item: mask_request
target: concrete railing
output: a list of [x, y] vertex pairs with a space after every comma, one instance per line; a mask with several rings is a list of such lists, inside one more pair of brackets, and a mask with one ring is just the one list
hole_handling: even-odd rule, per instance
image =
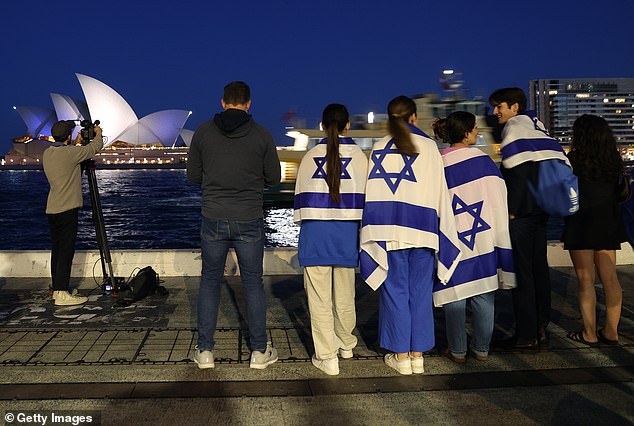
[[[199, 276], [201, 271], [201, 259], [200, 250], [117, 250], [111, 252], [114, 275], [126, 278], [138, 268], [152, 266], [160, 276]], [[50, 277], [50, 251], [0, 251], [0, 277]], [[276, 248], [265, 250], [264, 263], [264, 275], [286, 275], [301, 274], [302, 270], [298, 262], [296, 248]], [[102, 272], [98, 251], [76, 251], [72, 269], [72, 277], [102, 277]], [[548, 258], [550, 267], [559, 267], [572, 266], [568, 252], [563, 250], [562, 244], [551, 242], [548, 246]], [[617, 252], [617, 265], [634, 264], [634, 252], [629, 244], [622, 244], [623, 249]], [[239, 275], [236, 256], [231, 250], [226, 260], [225, 275]]]

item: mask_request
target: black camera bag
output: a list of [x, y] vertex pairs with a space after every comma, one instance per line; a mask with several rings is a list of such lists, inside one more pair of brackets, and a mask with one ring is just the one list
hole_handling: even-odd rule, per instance
[[147, 266], [139, 270], [139, 272], [128, 282], [129, 291], [129, 295], [132, 302], [135, 302], [158, 292], [159, 294], [164, 295], [168, 294], [167, 290], [162, 286], [158, 285], [160, 284], [159, 275], [153, 269], [151, 266]]

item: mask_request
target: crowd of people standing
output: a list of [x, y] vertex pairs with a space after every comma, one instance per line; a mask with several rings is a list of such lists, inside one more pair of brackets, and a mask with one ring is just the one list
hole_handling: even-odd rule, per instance
[[[526, 106], [526, 96], [520, 88], [497, 89], [488, 100], [502, 129], [501, 166], [474, 146], [479, 132], [475, 115], [460, 110], [433, 123], [435, 140], [417, 127], [416, 102], [405, 96], [394, 97], [387, 106], [388, 134], [374, 144], [368, 158], [346, 133], [351, 128], [347, 107], [335, 103], [324, 107], [321, 124], [326, 137], [306, 153], [299, 167], [294, 196], [294, 219], [300, 226], [298, 260], [303, 269], [314, 348], [311, 364], [328, 375], [339, 375], [339, 358], [353, 358], [356, 344], [355, 271], [358, 266], [364, 282], [379, 293], [378, 337], [386, 365], [404, 375], [424, 373], [424, 354], [435, 347], [433, 306], [444, 308], [448, 346], [444, 354], [453, 362], [464, 363], [468, 355], [479, 361], [488, 360], [495, 315], [495, 292], [499, 289], [512, 289], [515, 334], [502, 344], [519, 349], [536, 349], [548, 342], [551, 288], [546, 252], [546, 225], [548, 218], [534, 189], [546, 160], [566, 165], [576, 175], [579, 206], [566, 217], [562, 240], [570, 254], [579, 283], [579, 305], [584, 327], [566, 336], [577, 343], [617, 345], [622, 301], [621, 287], [616, 272], [616, 252], [627, 239], [619, 202], [625, 171], [612, 132], [603, 117], [583, 115], [574, 122], [571, 151], [567, 154]], [[199, 368], [214, 368], [214, 339], [227, 251], [235, 249], [243, 285], [251, 351], [250, 368], [263, 369], [278, 361], [277, 351], [266, 337], [266, 301], [262, 279], [264, 246], [263, 189], [281, 182], [280, 164], [272, 135], [252, 118], [250, 87], [239, 81], [225, 85], [221, 112], [198, 127], [192, 138], [187, 167], [187, 178], [202, 189], [201, 251], [202, 269], [198, 297], [198, 343], [194, 359]], [[47, 209], [54, 244], [51, 264], [55, 305], [85, 304], [86, 298], [67, 291], [77, 226], [77, 209], [81, 207], [80, 164], [102, 148], [101, 129], [97, 127], [95, 140], [82, 147], [70, 145], [74, 123], [61, 121], [53, 127], [55, 139], [64, 145], [44, 152], [44, 169], [51, 186]], [[605, 291], [606, 317], [600, 329], [596, 316], [595, 270]], [[466, 331], [467, 303], [471, 307], [473, 327], [470, 337]], [[448, 145], [439, 151], [437, 141]]]

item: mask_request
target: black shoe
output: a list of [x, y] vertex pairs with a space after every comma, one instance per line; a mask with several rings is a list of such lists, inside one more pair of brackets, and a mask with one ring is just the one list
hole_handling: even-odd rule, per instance
[[539, 345], [542, 346], [548, 346], [549, 342], [549, 335], [546, 330], [546, 326], [539, 327], [537, 339]]
[[539, 348], [539, 344], [538, 339], [535, 339], [517, 338], [517, 340], [514, 346], [515, 349], [535, 350]]
[[539, 349], [539, 344], [537, 339], [528, 339], [519, 337], [513, 337], [498, 341], [494, 343], [494, 347], [498, 348], [502, 350], [535, 350]]

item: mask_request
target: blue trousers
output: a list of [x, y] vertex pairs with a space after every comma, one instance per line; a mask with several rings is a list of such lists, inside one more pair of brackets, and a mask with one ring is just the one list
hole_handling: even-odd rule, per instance
[[482, 294], [450, 303], [444, 305], [445, 313], [447, 339], [449, 344], [449, 348], [453, 355], [458, 356], [464, 356], [467, 352], [466, 309], [467, 300], [470, 300], [473, 324], [473, 331], [471, 341], [471, 349], [478, 354], [484, 356], [488, 355], [490, 343], [494, 327], [494, 309], [495, 291]]
[[244, 221], [211, 220], [203, 217], [201, 229], [201, 241], [202, 271], [198, 297], [198, 350], [213, 350], [215, 342], [214, 337], [220, 299], [220, 289], [224, 279], [224, 273], [227, 253], [230, 247], [234, 248], [237, 256], [244, 293], [251, 349], [264, 352], [267, 344], [266, 325], [266, 303], [262, 277], [263, 272], [264, 230], [263, 219]]
[[380, 286], [379, 309], [379, 342], [382, 347], [396, 353], [417, 352], [426, 352], [435, 346], [432, 294], [433, 279], [435, 270], [435, 258], [434, 253], [431, 249], [423, 248], [415, 248], [393, 251], [388, 251], [388, 275], [386, 281]]

